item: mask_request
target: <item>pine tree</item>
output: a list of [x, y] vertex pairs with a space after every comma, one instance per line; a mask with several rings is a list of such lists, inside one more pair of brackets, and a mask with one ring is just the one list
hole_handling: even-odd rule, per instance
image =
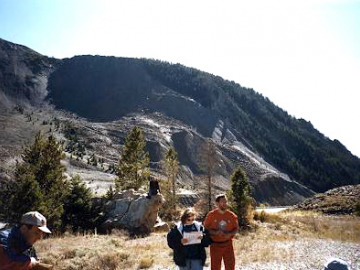
[[20, 219], [22, 214], [35, 209], [43, 209], [43, 196], [39, 184], [35, 179], [33, 174], [29, 168], [29, 166], [20, 166], [17, 163], [17, 168], [15, 173], [15, 177], [16, 181], [12, 182], [7, 194], [4, 196], [7, 200], [6, 209], [6, 214], [10, 221], [14, 222], [18, 222]]
[[73, 176], [70, 181], [70, 190], [65, 199], [64, 208], [64, 214], [62, 218], [62, 225], [63, 229], [67, 226], [71, 226], [74, 232], [80, 229], [90, 229], [93, 223], [92, 208], [92, 193], [90, 189], [86, 187], [85, 183], [81, 179], [79, 175]]
[[63, 174], [66, 168], [60, 163], [64, 157], [61, 145], [57, 142], [53, 136], [49, 136], [46, 140], [40, 132], [36, 136], [33, 144], [25, 148], [22, 156], [23, 162], [18, 162], [15, 171], [15, 179], [12, 190], [9, 194], [8, 212], [12, 213], [12, 217], [18, 219], [25, 212], [31, 210], [38, 210], [46, 217], [50, 226], [54, 228], [59, 228], [61, 223], [61, 217], [64, 211], [63, 206], [64, 199], [68, 191], [68, 185]]
[[133, 188], [137, 190], [145, 183], [148, 177], [149, 173], [149, 153], [145, 151], [146, 144], [144, 134], [141, 128], [135, 126], [130, 132], [126, 138], [122, 156], [121, 157], [116, 171], [117, 177], [115, 181], [115, 186], [117, 191], [126, 189]]
[[249, 218], [249, 212], [250, 208], [254, 201], [254, 200], [251, 196], [251, 188], [247, 176], [241, 167], [238, 167], [230, 177], [231, 183], [231, 196], [234, 204], [233, 206], [235, 211], [238, 216], [239, 221], [239, 225], [244, 227], [248, 225], [250, 221]]
[[105, 195], [105, 199], [108, 201], [113, 200], [116, 194], [116, 193], [112, 186], [111, 185]]
[[168, 180], [168, 186], [170, 189], [170, 195], [168, 199], [171, 206], [172, 207], [176, 210], [177, 201], [176, 196], [176, 179], [178, 171], [178, 161], [177, 157], [178, 155], [174, 148], [170, 147], [167, 152], [165, 156], [165, 167]]

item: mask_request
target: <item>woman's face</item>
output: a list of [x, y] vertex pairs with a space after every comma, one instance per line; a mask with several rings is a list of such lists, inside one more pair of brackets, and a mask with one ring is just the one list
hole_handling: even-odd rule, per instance
[[193, 215], [191, 216], [189, 216], [185, 221], [185, 225], [189, 225], [193, 224], [195, 216]]

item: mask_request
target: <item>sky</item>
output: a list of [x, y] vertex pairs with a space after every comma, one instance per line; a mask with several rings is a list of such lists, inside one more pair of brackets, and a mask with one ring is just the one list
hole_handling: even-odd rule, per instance
[[57, 58], [63, 58], [87, 54], [123, 57], [152, 58], [193, 67], [236, 82], [243, 86], [254, 89], [296, 118], [302, 118], [312, 123], [314, 127], [330, 139], [337, 139], [355, 155], [360, 156], [360, 127], [358, 118], [360, 117], [360, 0], [225, 0], [221, 1], [209, 0], [183, 0], [179, 1], [163, 0], [6, 0], [0, 0], [0, 38], [26, 46], [44, 55]]

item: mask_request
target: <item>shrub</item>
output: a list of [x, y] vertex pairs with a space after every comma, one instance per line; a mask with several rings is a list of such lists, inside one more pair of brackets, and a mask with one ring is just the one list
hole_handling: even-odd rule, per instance
[[360, 216], [360, 202], [356, 204], [354, 213], [356, 216]]
[[143, 257], [145, 258], [141, 258], [139, 264], [139, 269], [147, 269], [151, 267], [153, 265], [154, 259], [149, 257]]

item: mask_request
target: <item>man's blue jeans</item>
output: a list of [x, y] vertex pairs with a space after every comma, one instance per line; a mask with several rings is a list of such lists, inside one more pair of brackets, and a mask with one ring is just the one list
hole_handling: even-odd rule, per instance
[[186, 266], [182, 267], [179, 267], [179, 270], [201, 270], [203, 269], [202, 262], [201, 260], [193, 260], [187, 259], [186, 262]]

